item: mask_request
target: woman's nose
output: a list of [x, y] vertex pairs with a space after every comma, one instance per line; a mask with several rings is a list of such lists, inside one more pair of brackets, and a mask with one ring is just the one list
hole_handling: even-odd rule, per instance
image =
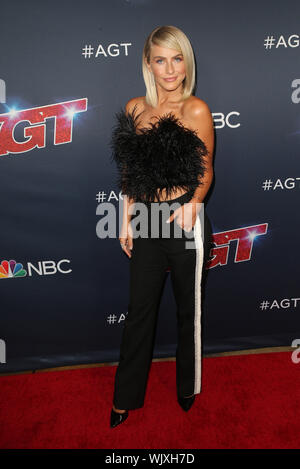
[[174, 66], [171, 64], [167, 64], [167, 73], [168, 73], [172, 74], [174, 70]]

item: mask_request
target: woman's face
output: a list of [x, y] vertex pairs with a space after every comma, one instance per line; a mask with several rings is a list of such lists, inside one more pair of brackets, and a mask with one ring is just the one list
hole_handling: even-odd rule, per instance
[[[186, 75], [185, 69], [185, 65], [184, 61], [183, 56], [178, 50], [167, 48], [155, 45], [151, 47], [150, 64], [151, 65], [147, 64], [148, 69], [153, 73], [155, 81], [163, 88], [169, 90], [175, 90], [183, 81]], [[175, 80], [169, 80], [173, 78]]]

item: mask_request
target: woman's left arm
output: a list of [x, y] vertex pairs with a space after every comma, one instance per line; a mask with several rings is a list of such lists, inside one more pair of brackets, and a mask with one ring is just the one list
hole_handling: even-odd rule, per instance
[[172, 222], [175, 217], [178, 224], [187, 231], [191, 231], [195, 224], [198, 213], [200, 212], [203, 201], [211, 185], [214, 176], [213, 165], [214, 137], [214, 128], [213, 117], [207, 104], [201, 100], [201, 102], [193, 103], [192, 109], [190, 111], [190, 124], [189, 128], [196, 131], [198, 137], [205, 143], [207, 150], [207, 155], [201, 155], [205, 168], [204, 176], [201, 178], [201, 182], [195, 191], [192, 199], [187, 203], [180, 207], [169, 217], [168, 222]]
[[202, 156], [205, 166], [205, 173], [201, 180], [202, 184], [197, 187], [193, 197], [189, 203], [196, 203], [201, 204], [203, 201], [212, 183], [214, 173], [213, 168], [214, 135], [214, 126], [212, 114], [207, 104], [203, 100], [201, 104], [197, 103], [191, 111], [191, 126], [192, 130], [195, 130], [198, 136], [205, 144], [209, 154]]

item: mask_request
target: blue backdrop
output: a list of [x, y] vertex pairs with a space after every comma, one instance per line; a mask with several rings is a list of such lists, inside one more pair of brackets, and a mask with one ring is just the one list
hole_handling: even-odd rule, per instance
[[[0, 246], [0, 283], [1, 307], [0, 330], [2, 357], [0, 373], [76, 364], [118, 361], [122, 328], [127, 311], [129, 286], [129, 260], [121, 250], [117, 238], [100, 239], [95, 232], [102, 203], [111, 202], [118, 208], [120, 197], [116, 183], [116, 169], [111, 163], [109, 143], [115, 114], [132, 97], [146, 95], [141, 66], [143, 44], [147, 35], [158, 25], [173, 25], [182, 29], [191, 41], [195, 54], [197, 69], [196, 95], [208, 103], [214, 118], [216, 142], [214, 164], [215, 178], [205, 202], [214, 233], [214, 245], [208, 273], [202, 312], [202, 331], [203, 353], [292, 344], [292, 340], [300, 337], [300, 308], [298, 234], [300, 226], [298, 211], [300, 176], [299, 172], [300, 122], [299, 23], [300, 2], [218, 0], [214, 2], [141, 0], [86, 0], [83, 4], [69, 1], [40, 2], [28, 0], [11, 2], [1, 7], [0, 76], [0, 213], [1, 217]], [[153, 358], [175, 356], [177, 334], [174, 296], [168, 276], [161, 302]]]

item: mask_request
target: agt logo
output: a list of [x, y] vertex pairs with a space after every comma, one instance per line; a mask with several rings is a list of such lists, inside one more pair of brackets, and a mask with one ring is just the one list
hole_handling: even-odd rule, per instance
[[36, 266], [30, 262], [27, 263], [27, 270], [23, 269], [23, 264], [19, 263], [14, 260], [6, 261], [8, 260], [3, 260], [0, 265], [0, 279], [9, 278], [15, 278], [19, 277], [32, 276], [33, 271], [39, 275], [52, 275], [58, 272], [65, 274], [72, 272], [72, 269], [63, 268], [62, 264], [71, 262], [67, 259], [63, 259], [58, 262], [52, 261], [51, 260], [45, 261], [39, 261]]
[[254, 225], [229, 231], [216, 233], [211, 236], [216, 247], [211, 248], [210, 253], [214, 257], [207, 262], [210, 269], [219, 265], [225, 265], [228, 263], [228, 259], [230, 247], [230, 243], [237, 240], [237, 244], [235, 252], [234, 262], [249, 261], [251, 257], [253, 244], [256, 237], [266, 234], [269, 225], [265, 222], [264, 224]]
[[[46, 145], [46, 127], [47, 119], [54, 118], [54, 145], [69, 143], [72, 141], [73, 122], [73, 118], [76, 113], [87, 111], [88, 98], [74, 100], [32, 108], [21, 110], [12, 109], [8, 112], [0, 115], [0, 156], [11, 154], [18, 154], [28, 152], [35, 148], [44, 148]], [[17, 125], [22, 122], [28, 122], [30, 125], [24, 128], [23, 135], [25, 141], [20, 142], [15, 140], [14, 134]], [[0, 91], [2, 89], [2, 94], [5, 100], [5, 90], [0, 85]]]

